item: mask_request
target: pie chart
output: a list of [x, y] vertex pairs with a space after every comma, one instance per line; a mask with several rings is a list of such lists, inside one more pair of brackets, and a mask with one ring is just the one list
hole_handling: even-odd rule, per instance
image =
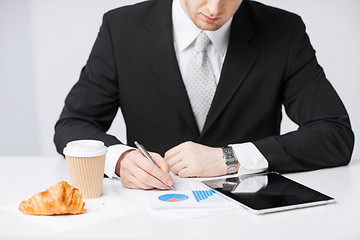
[[187, 195], [181, 194], [164, 194], [166, 195], [162, 195], [158, 197], [159, 200], [165, 202], [181, 202], [187, 200], [189, 197]]

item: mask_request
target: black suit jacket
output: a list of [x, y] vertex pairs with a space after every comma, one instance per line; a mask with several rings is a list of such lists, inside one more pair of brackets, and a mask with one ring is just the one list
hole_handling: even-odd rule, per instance
[[[105, 134], [120, 107], [126, 123], [128, 145], [133, 145], [135, 139], [142, 143], [150, 150], [161, 154], [178, 144], [188, 140], [211, 146], [221, 147], [232, 143], [253, 142], [269, 162], [269, 168], [280, 172], [301, 171], [343, 165], [349, 162], [354, 142], [354, 138], [347, 113], [340, 99], [326, 78], [322, 69], [318, 64], [301, 19], [296, 15], [251, 1], [244, 0], [233, 19], [228, 49], [218, 86], [203, 131], [199, 133], [187, 94], [181, 76], [174, 51], [171, 10], [172, 0], [154, 0], [113, 10], [104, 15], [103, 23], [87, 63], [83, 69], [79, 80], [69, 93], [59, 120], [56, 125], [54, 141], [60, 154], [68, 141], [79, 139], [98, 139], [104, 141], [107, 146], [120, 143], [116, 137]], [[283, 104], [291, 119], [300, 126], [297, 131], [280, 136], [281, 108]]]

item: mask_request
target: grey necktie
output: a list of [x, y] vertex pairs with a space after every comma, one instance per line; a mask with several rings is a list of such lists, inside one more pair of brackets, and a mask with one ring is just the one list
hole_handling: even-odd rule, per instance
[[185, 85], [190, 101], [200, 133], [202, 131], [206, 118], [214, 96], [216, 89], [216, 85], [215, 76], [209, 59], [206, 53], [206, 48], [212, 43], [208, 37], [205, 32], [201, 32], [201, 34], [196, 38], [194, 50], [192, 57], [189, 62], [184, 80]]

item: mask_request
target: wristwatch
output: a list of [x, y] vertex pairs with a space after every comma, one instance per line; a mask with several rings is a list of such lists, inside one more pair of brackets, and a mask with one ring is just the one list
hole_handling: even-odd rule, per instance
[[232, 147], [227, 146], [222, 148], [223, 150], [223, 156], [225, 160], [225, 162], [227, 166], [227, 173], [229, 174], [233, 174], [237, 172], [237, 166], [238, 160]]

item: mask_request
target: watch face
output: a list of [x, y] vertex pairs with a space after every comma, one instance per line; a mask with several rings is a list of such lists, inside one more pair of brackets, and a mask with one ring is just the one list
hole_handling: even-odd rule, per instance
[[231, 148], [224, 148], [224, 157], [227, 158], [234, 158], [234, 156], [233, 149]]

